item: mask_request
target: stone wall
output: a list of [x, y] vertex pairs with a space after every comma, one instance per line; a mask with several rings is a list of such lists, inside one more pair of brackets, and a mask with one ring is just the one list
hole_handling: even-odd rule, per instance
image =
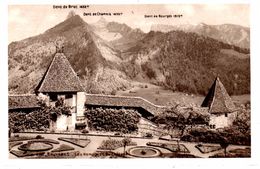
[[111, 106], [126, 107], [131, 107], [142, 108], [154, 115], [156, 115], [163, 112], [163, 111], [168, 108], [166, 106], [162, 106], [156, 105], [152, 103], [147, 100], [140, 97], [134, 97], [116, 96], [107, 95], [91, 94], [86, 94], [86, 104], [89, 105]]

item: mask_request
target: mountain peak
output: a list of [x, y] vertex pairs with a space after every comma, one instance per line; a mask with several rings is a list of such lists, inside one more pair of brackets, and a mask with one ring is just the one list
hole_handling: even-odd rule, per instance
[[86, 23], [84, 21], [79, 15], [75, 15], [73, 16], [72, 16], [68, 18], [54, 27], [46, 31], [46, 33], [59, 33], [64, 32], [71, 29], [76, 27], [81, 26]]
[[208, 25], [202, 22], [199, 23], [195, 26], [203, 27], [208, 26]]
[[100, 27], [104, 26], [105, 27], [108, 23], [108, 21], [102, 16], [95, 24], [96, 26], [100, 26]]
[[76, 15], [76, 14], [73, 10], [69, 12], [67, 16], [67, 20], [68, 19]]
[[84, 23], [84, 20], [78, 15], [74, 15], [74, 16], [69, 17], [65, 20], [66, 21], [64, 22], [69, 21], [73, 23], [77, 23], [80, 24]]

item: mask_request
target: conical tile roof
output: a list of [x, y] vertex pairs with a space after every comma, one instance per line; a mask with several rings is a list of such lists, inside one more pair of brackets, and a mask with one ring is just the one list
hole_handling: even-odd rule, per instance
[[36, 90], [38, 92], [73, 92], [84, 91], [84, 89], [80, 81], [65, 55], [62, 53], [56, 53], [53, 59], [44, 76], [41, 81]]
[[235, 106], [231, 98], [228, 94], [224, 86], [218, 77], [217, 77], [214, 82], [210, 89], [201, 106], [204, 107], [209, 107], [209, 113], [229, 113], [234, 111], [235, 110]]

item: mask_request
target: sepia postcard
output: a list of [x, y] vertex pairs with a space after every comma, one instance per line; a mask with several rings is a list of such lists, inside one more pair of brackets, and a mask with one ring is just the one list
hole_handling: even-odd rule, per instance
[[127, 158], [131, 159], [156, 158], [228, 158], [251, 158], [251, 141], [250, 58], [250, 4], [126, 4], [119, 5], [83, 4], [18, 5], [8, 5], [8, 129], [9, 159], [82, 159]]

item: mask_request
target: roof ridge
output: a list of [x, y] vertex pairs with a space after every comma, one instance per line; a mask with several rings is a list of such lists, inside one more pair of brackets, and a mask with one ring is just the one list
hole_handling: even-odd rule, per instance
[[219, 80], [219, 79], [217, 76], [216, 78], [213, 85], [214, 85], [213, 94], [212, 102], [211, 103], [209, 108], [209, 112], [211, 112], [213, 104], [215, 100], [215, 96], [216, 92], [215, 94], [216, 91], [217, 83]]
[[40, 85], [38, 91], [40, 91], [42, 87], [42, 86], [45, 82], [46, 78], [44, 77], [48, 77], [47, 76], [51, 67], [52, 66], [57, 53], [55, 53], [53, 58], [52, 59], [51, 63], [48, 67], [46, 73], [42, 78], [43, 78], [43, 80]]
[[218, 76], [217, 76], [209, 91], [204, 100], [201, 106], [204, 107], [208, 107], [209, 109], [209, 113], [218, 113], [231, 112], [234, 110], [235, 106], [232, 100], [224, 86], [220, 80]]
[[64, 54], [60, 56], [63, 57], [69, 62], [69, 65], [68, 65], [72, 71], [72, 72], [75, 76], [78, 81], [79, 81], [79, 85], [81, 86], [84, 91], [85, 91], [84, 87], [83, 87], [79, 78], [77, 74], [70, 63], [65, 55]]
[[57, 52], [54, 56], [51, 63], [48, 68], [40, 83], [39, 87], [37, 91], [40, 92], [75, 92], [82, 91], [86, 92], [80, 80], [72, 66], [67, 58], [64, 54], [64, 53]]

